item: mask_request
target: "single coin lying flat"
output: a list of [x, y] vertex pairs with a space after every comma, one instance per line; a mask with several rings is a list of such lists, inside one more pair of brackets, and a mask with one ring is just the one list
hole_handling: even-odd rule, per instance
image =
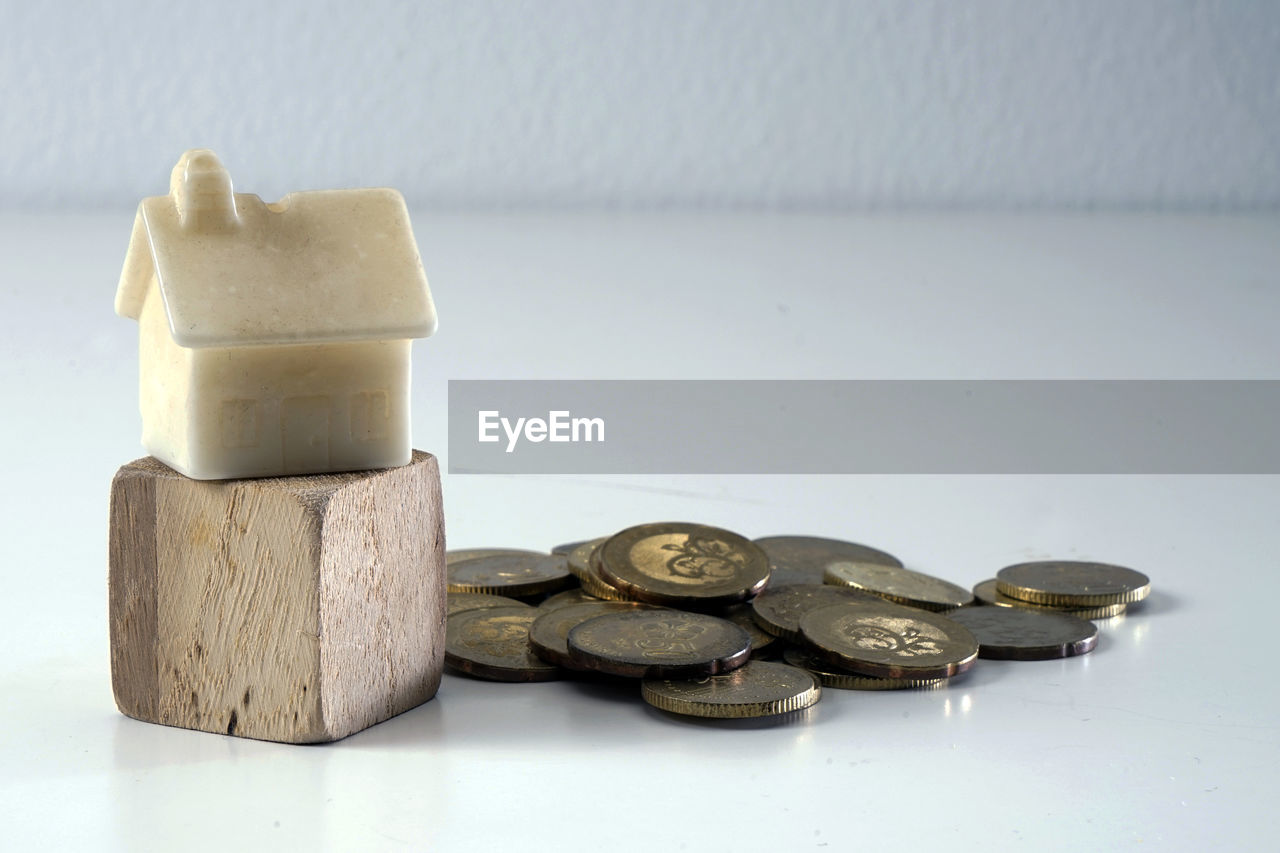
[[646, 702], [662, 710], [683, 715], [707, 718], [749, 718], [771, 716], [797, 711], [815, 704], [821, 698], [821, 687], [813, 676], [803, 669], [775, 662], [753, 661], [728, 673], [695, 680], [651, 679], [642, 683], [642, 695]]
[[999, 570], [996, 578], [998, 591], [1008, 596], [1040, 605], [1082, 607], [1127, 604], [1143, 600], [1150, 593], [1150, 580], [1145, 574], [1125, 567], [1104, 563], [1073, 561], [1039, 561], [1013, 565]]
[[641, 525], [624, 530], [610, 538], [600, 548], [597, 567], [603, 581], [634, 599], [656, 604], [697, 609], [708, 609], [750, 599], [763, 588], [769, 577], [768, 558], [759, 547], [736, 533], [704, 525], [681, 522], [667, 522]]
[[502, 608], [496, 607], [459, 612], [448, 619], [446, 630], [445, 661], [452, 669], [483, 679], [510, 682], [528, 682], [552, 680], [563, 676], [562, 669], [535, 656], [529, 644], [529, 629], [539, 614], [535, 607], [518, 606]]
[[871, 676], [917, 680], [955, 676], [971, 668], [978, 656], [978, 641], [968, 629], [940, 614], [882, 601], [877, 603], [855, 602], [829, 605], [809, 611], [800, 620], [800, 631], [803, 638], [819, 655], [840, 668]]
[[448, 592], [488, 593], [514, 597], [534, 595], [558, 590], [572, 583], [572, 578], [563, 555], [534, 554], [502, 554], [465, 560], [446, 567]]
[[744, 664], [750, 656], [751, 639], [745, 630], [729, 621], [708, 615], [660, 608], [647, 608], [596, 616], [572, 628], [567, 637], [569, 655], [576, 667], [624, 677], [681, 679], [701, 677], [725, 672]]
[[865, 591], [897, 603], [935, 611], [946, 611], [972, 603], [974, 598], [970, 591], [950, 582], [922, 573], [903, 568], [865, 562], [840, 561], [828, 565], [823, 580], [827, 584], [848, 586]]
[[980, 658], [1015, 660], [1042, 660], [1062, 658], [1088, 653], [1096, 647], [1099, 631], [1093, 623], [1069, 614], [1012, 607], [968, 607], [948, 613], [948, 617], [969, 629], [978, 640]]

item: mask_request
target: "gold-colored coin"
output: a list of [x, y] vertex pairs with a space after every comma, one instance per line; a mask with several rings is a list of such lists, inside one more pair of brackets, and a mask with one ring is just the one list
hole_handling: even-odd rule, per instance
[[975, 597], [967, 590], [947, 581], [922, 573], [903, 568], [864, 562], [839, 561], [828, 564], [824, 576], [824, 583], [840, 586], [848, 586], [868, 592], [893, 602], [935, 611], [945, 611], [972, 603]]
[[875, 596], [852, 588], [817, 583], [813, 584], [793, 584], [768, 588], [751, 602], [752, 614], [758, 626], [767, 632], [779, 637], [793, 641], [800, 641], [799, 620], [804, 613], [821, 606], [848, 601], [876, 602], [882, 600]]
[[591, 570], [579, 577], [583, 590], [588, 594], [600, 600], [613, 601], [634, 601], [632, 597], [617, 589], [602, 579], [599, 569], [599, 547], [592, 552], [590, 560]]
[[830, 605], [809, 611], [800, 620], [801, 635], [817, 654], [840, 668], [867, 675], [916, 680], [954, 676], [971, 668], [978, 656], [978, 642], [969, 630], [940, 614], [882, 601], [875, 603], [851, 602]]
[[568, 568], [580, 580], [585, 576], [592, 574], [592, 556], [596, 549], [606, 541], [608, 537], [601, 538], [578, 544], [566, 557]]
[[836, 539], [808, 536], [771, 536], [754, 540], [766, 553], [771, 570], [770, 585], [777, 586], [801, 583], [822, 584], [827, 565], [838, 561], [865, 562], [901, 567], [903, 562], [891, 554], [865, 545]]
[[544, 612], [562, 607], [589, 602], [599, 601], [599, 599], [586, 593], [582, 588], [572, 588], [550, 596], [538, 604], [537, 608], [540, 612]]
[[655, 604], [702, 609], [712, 608], [750, 599], [762, 589], [769, 577], [768, 558], [759, 547], [736, 533], [709, 526], [680, 522], [667, 522], [632, 527], [613, 536], [601, 547], [598, 567], [603, 580], [633, 598]]
[[531, 555], [544, 556], [538, 552], [521, 549], [501, 548], [478, 548], [474, 549], [461, 549], [446, 551], [446, 565], [449, 566], [469, 560], [502, 555]]
[[567, 640], [569, 632], [575, 627], [588, 619], [607, 613], [648, 607], [648, 605], [632, 602], [592, 601], [559, 607], [538, 616], [529, 629], [529, 643], [534, 652], [546, 661], [571, 669], [578, 668], [569, 655]]
[[445, 654], [445, 662], [453, 669], [482, 679], [511, 682], [547, 681], [562, 677], [562, 670], [535, 655], [529, 645], [529, 628], [538, 615], [536, 608], [523, 606], [462, 611], [447, 620]]
[[502, 554], [465, 560], [447, 567], [448, 591], [497, 594], [513, 597], [533, 595], [555, 591], [569, 585], [573, 581], [563, 556], [532, 553], [528, 554]]
[[660, 608], [638, 608], [594, 617], [574, 627], [568, 634], [567, 641], [570, 656], [577, 667], [614, 675], [644, 678], [693, 678], [725, 672], [744, 664], [750, 656], [750, 637], [744, 629], [726, 620], [703, 614]]
[[815, 704], [821, 698], [821, 688], [816, 679], [805, 670], [775, 662], [753, 661], [729, 673], [692, 680], [645, 680], [642, 685], [642, 697], [651, 705], [667, 712], [696, 717], [727, 719], [773, 716], [801, 710]]
[[721, 617], [738, 625], [746, 631], [751, 639], [751, 650], [753, 658], [773, 651], [781, 642], [779, 637], [763, 630], [755, 620], [751, 604], [747, 603], [732, 606], [721, 613]]
[[913, 679], [882, 678], [862, 675], [842, 670], [804, 649], [792, 646], [783, 651], [783, 658], [786, 663], [806, 670], [815, 676], [824, 687], [852, 690], [891, 690], [914, 689], [934, 689], [944, 686], [949, 682], [949, 678]]
[[575, 542], [564, 543], [556, 546], [551, 549], [550, 553], [566, 556], [572, 552], [576, 548], [586, 543], [588, 540], [573, 541]]
[[1125, 567], [1102, 563], [1074, 561], [1037, 561], [1005, 567], [997, 573], [997, 590], [1005, 595], [1036, 604], [1056, 606], [1091, 607], [1115, 604], [1127, 604], [1143, 600], [1150, 593], [1150, 579], [1144, 574]]
[[978, 640], [980, 657], [986, 659], [1017, 660], [1047, 660], [1085, 654], [1095, 649], [1098, 638], [1098, 628], [1090, 622], [1067, 613], [1012, 607], [967, 607], [949, 613], [948, 617], [969, 629]]
[[509, 597], [478, 593], [448, 593], [446, 599], [446, 615], [450, 616], [462, 611], [495, 607], [527, 606]]
[[1083, 619], [1104, 619], [1123, 614], [1129, 606], [1123, 603], [1093, 607], [1079, 607], [1039, 605], [1006, 596], [998, 591], [996, 579], [992, 578], [975, 585], [972, 593], [980, 604], [1007, 607], [1018, 607], [1068, 613]]

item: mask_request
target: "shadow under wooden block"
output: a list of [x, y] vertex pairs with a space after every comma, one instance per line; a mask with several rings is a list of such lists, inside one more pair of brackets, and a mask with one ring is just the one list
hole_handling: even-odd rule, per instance
[[416, 450], [409, 465], [391, 469], [294, 477], [220, 481], [192, 481], [149, 456], [121, 467], [111, 485], [109, 584], [112, 680], [117, 705], [124, 714], [149, 722], [281, 742], [312, 743], [337, 740], [421, 704], [436, 694], [442, 672], [445, 612], [444, 530], [437, 458]]

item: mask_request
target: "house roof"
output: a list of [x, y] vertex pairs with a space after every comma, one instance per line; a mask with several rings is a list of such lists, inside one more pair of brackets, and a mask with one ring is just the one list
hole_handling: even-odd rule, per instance
[[434, 333], [436, 315], [402, 196], [391, 189], [338, 190], [294, 193], [269, 206], [256, 195], [231, 192], [230, 180], [212, 152], [187, 152], [174, 171], [170, 195], [145, 198], [139, 206], [115, 301], [118, 314], [138, 319], [154, 271], [174, 341], [188, 348], [418, 338]]

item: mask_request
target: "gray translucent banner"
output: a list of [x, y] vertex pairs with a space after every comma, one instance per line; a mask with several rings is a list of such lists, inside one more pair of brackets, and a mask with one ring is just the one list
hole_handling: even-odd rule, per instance
[[916, 474], [1038, 473], [1059, 474], [1280, 474], [1277, 426], [1280, 421], [1280, 380], [1126, 381], [646, 381], [457, 381], [449, 381], [449, 469], [451, 473], [551, 474]]

